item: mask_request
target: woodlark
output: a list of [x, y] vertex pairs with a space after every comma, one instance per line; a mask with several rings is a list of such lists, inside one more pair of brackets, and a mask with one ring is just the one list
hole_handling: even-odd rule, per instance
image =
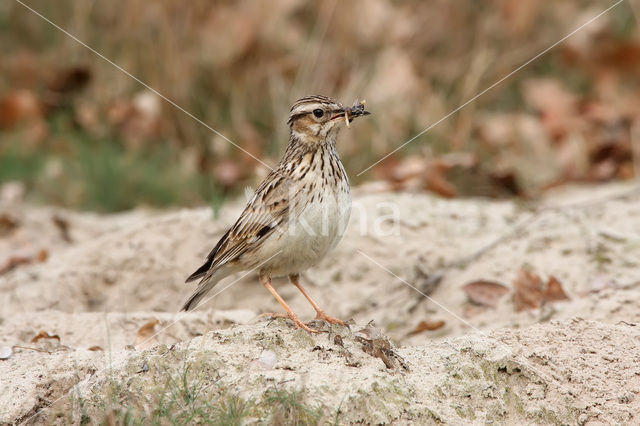
[[262, 283], [284, 308], [288, 314], [271, 314], [275, 317], [288, 317], [299, 327], [311, 332], [317, 332], [303, 323], [272, 286], [271, 277], [288, 275], [291, 281], [302, 293], [317, 312], [317, 319], [344, 325], [343, 321], [326, 315], [299, 283], [299, 274], [318, 263], [339, 242], [349, 221], [351, 206], [350, 188], [347, 176], [336, 149], [336, 139], [341, 128], [357, 117], [370, 114], [364, 108], [364, 102], [347, 107], [326, 96], [307, 96], [295, 102], [289, 113], [290, 139], [283, 158], [259, 186], [236, 222], [222, 237], [208, 255], [204, 264], [187, 278], [187, 282], [200, 279], [198, 288], [185, 304], [183, 310], [192, 310], [219, 281], [230, 274], [244, 270], [257, 269]]

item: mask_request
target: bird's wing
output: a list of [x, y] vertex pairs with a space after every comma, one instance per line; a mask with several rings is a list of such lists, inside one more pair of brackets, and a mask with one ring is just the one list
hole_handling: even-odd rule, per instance
[[274, 170], [270, 174], [256, 191], [254, 195], [236, 222], [219, 241], [207, 257], [205, 263], [187, 279], [187, 283], [199, 278], [206, 279], [222, 266], [235, 260], [249, 249], [256, 246], [266, 237], [274, 232], [279, 225], [288, 222], [290, 198], [294, 194], [290, 192], [292, 180], [282, 175], [278, 170]]

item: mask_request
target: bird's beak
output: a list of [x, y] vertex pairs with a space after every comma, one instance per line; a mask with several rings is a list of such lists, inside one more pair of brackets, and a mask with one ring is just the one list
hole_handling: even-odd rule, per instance
[[369, 115], [372, 114], [364, 109], [364, 101], [361, 103], [359, 103], [350, 107], [342, 108], [333, 111], [333, 115], [330, 119], [344, 119], [347, 126], [357, 117]]

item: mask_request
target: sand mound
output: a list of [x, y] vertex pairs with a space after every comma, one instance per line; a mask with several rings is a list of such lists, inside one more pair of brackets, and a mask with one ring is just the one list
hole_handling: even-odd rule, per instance
[[[173, 377], [193, 363], [208, 374], [198, 379], [219, 397], [238, 398], [251, 406], [246, 418], [266, 418], [275, 414], [265, 408], [279, 391], [294, 392], [320, 416], [347, 422], [431, 421], [516, 423], [523, 420], [545, 423], [602, 422], [632, 422], [640, 406], [636, 348], [640, 313], [640, 193], [628, 185], [564, 190], [533, 206], [486, 200], [445, 200], [427, 195], [377, 193], [364, 189], [356, 190], [354, 213], [345, 238], [329, 257], [302, 277], [307, 289], [331, 315], [354, 319], [354, 333], [372, 320], [410, 370], [397, 365], [388, 370], [382, 359], [364, 352], [363, 336], [339, 330], [344, 348], [333, 341], [334, 334], [309, 337], [279, 321], [269, 324], [255, 319], [260, 312], [280, 310], [278, 305], [258, 283], [254, 274], [230, 277], [219, 286], [222, 291], [198, 311], [184, 315], [176, 312], [194, 287], [183, 282], [235, 218], [243, 204], [239, 201], [224, 208], [216, 221], [207, 208], [166, 213], [139, 211], [118, 215], [83, 214], [21, 205], [0, 206], [18, 225], [0, 236], [0, 267], [19, 256], [46, 249], [45, 262], [20, 263], [0, 276], [0, 346], [12, 347], [12, 356], [0, 363], [0, 379], [6, 392], [0, 392], [0, 421], [41, 420], [55, 412], [47, 409], [54, 401], [71, 416], [87, 415], [98, 422], [130, 394], [140, 411], [158, 402], [139, 399], [131, 382], [150, 387], [147, 379], [160, 383], [162, 377]], [[523, 299], [540, 296], [523, 281], [523, 270], [545, 283], [553, 276], [567, 297], [563, 301], [534, 300], [535, 309], [523, 309]], [[464, 285], [481, 280], [504, 286], [504, 294], [492, 304], [471, 304]], [[313, 311], [293, 286], [282, 284], [281, 293], [302, 317], [312, 318]], [[256, 364], [265, 350], [273, 353], [278, 361], [268, 368]], [[128, 377], [108, 395], [97, 391], [116, 377]], [[520, 300], [512, 295], [526, 289]], [[77, 401], [88, 403], [80, 411]]]

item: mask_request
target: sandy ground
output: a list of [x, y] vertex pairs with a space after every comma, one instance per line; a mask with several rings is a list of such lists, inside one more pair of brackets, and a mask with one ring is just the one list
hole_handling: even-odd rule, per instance
[[[243, 200], [227, 205], [215, 221], [209, 209], [157, 212], [140, 210], [117, 215], [99, 215], [5, 203], [0, 205], [0, 214], [15, 222], [0, 233], [0, 268], [13, 258], [45, 258], [0, 274], [0, 356], [10, 350], [8, 359], [0, 360], [0, 422], [79, 422], [78, 395], [94, 403], [87, 414], [97, 423], [106, 415], [96, 402], [113, 378], [131, 388], [151, 389], [149, 382], [178, 372], [174, 366], [198, 362], [203, 372], [215, 369], [217, 383], [250, 400], [259, 401], [272, 384], [303, 391], [307, 398], [343, 423], [451, 423], [631, 424], [639, 422], [640, 401], [640, 249], [640, 192], [627, 184], [561, 190], [534, 204], [481, 200], [446, 200], [424, 194], [395, 194], [376, 191], [375, 186], [355, 190], [353, 217], [344, 239], [330, 256], [302, 277], [307, 289], [330, 315], [353, 320], [351, 330], [341, 329], [310, 337], [281, 320], [269, 323], [256, 315], [281, 308], [259, 284], [254, 273], [227, 278], [212, 293], [212, 299], [190, 314], [176, 312], [194, 287], [183, 282], [241, 210]], [[519, 311], [512, 297], [522, 268], [532, 271], [544, 281], [554, 275], [570, 299]], [[504, 284], [506, 293], [493, 307], [471, 304], [463, 286], [479, 279]], [[313, 311], [296, 289], [282, 281], [278, 289], [300, 317], [312, 319]], [[365, 325], [371, 321], [385, 333], [377, 340]], [[266, 420], [268, 412], [255, 411], [252, 420]], [[434, 329], [412, 333], [421, 322]], [[56, 410], [65, 412], [68, 417], [53, 417]]]

